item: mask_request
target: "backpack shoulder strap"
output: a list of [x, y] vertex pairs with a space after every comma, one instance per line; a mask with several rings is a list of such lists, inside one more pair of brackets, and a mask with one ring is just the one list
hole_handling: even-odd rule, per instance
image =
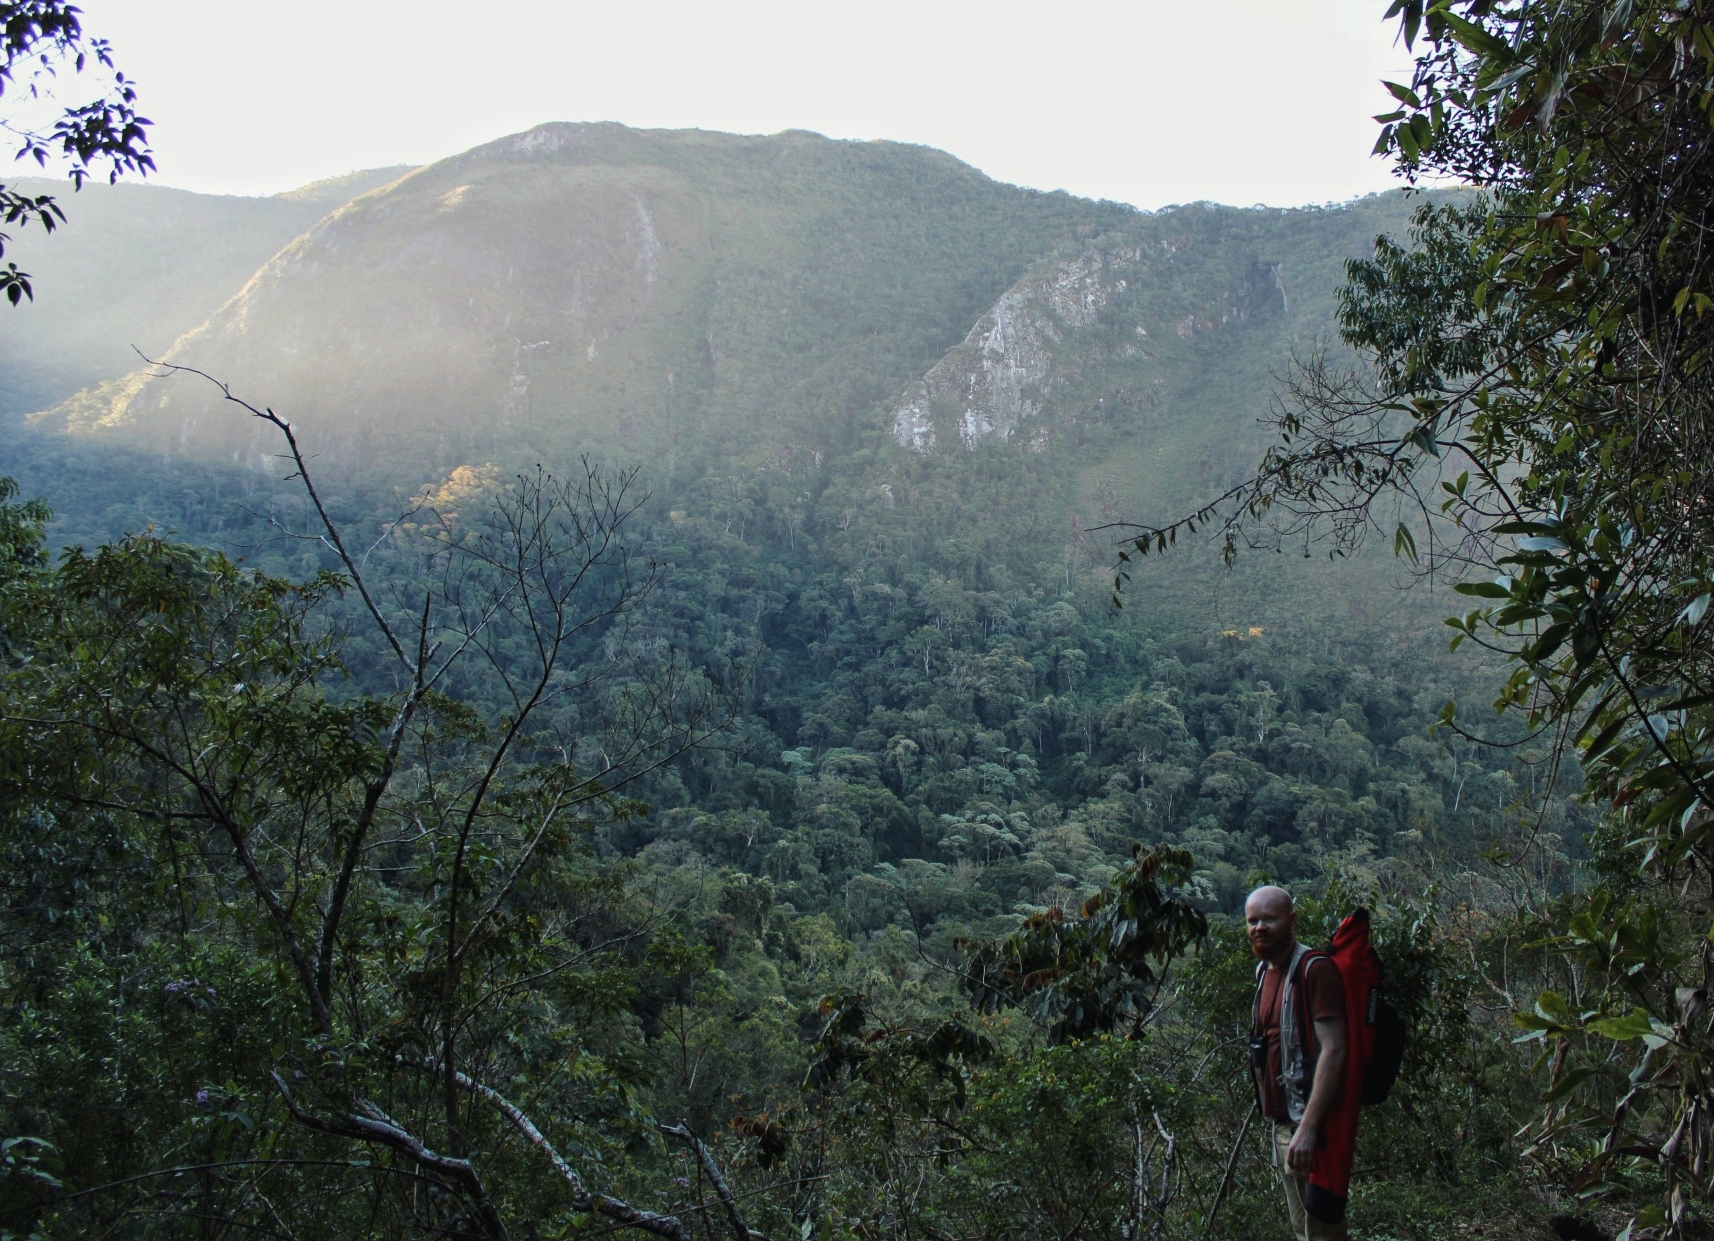
[[1330, 954], [1323, 950], [1310, 949], [1300, 955], [1293, 983], [1294, 994], [1300, 1013], [1300, 1029], [1303, 1033], [1305, 1052], [1318, 1058], [1320, 1049], [1319, 1042], [1309, 1010], [1307, 988], [1307, 975], [1310, 965], [1319, 960], [1332, 961]]
[[1266, 961], [1258, 961], [1255, 974], [1255, 984], [1252, 1001], [1252, 1016], [1251, 1025], [1252, 1037], [1260, 1036], [1260, 1013], [1261, 989], [1268, 965]]

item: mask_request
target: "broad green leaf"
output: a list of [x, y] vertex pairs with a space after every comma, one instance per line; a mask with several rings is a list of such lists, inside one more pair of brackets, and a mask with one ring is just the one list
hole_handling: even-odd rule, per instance
[[1575, 1025], [1575, 1017], [1565, 999], [1558, 992], [1548, 989], [1538, 994], [1535, 1006], [1536, 1013], [1545, 1020], [1566, 1026]]
[[1590, 1022], [1586, 1028], [1593, 1033], [1619, 1041], [1624, 1041], [1649, 1036], [1654, 1033], [1654, 1027], [1648, 1014], [1642, 1010], [1637, 1009], [1619, 1017], [1608, 1018]]
[[1503, 63], [1511, 61], [1512, 53], [1506, 42], [1475, 23], [1442, 9], [1440, 13], [1448, 28], [1459, 43], [1472, 52], [1485, 58]]
[[1576, 1091], [1595, 1076], [1595, 1070], [1586, 1066], [1580, 1066], [1569, 1071], [1550, 1089], [1541, 1096], [1542, 1103], [1554, 1102]]
[[1418, 108], [1422, 106], [1420, 98], [1413, 90], [1399, 83], [1384, 80], [1383, 84], [1386, 88], [1395, 98], [1413, 108]]

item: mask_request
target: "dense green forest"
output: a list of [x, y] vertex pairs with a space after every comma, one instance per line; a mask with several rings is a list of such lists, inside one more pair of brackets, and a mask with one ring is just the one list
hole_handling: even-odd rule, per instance
[[1154, 214], [1011, 189], [921, 148], [551, 125], [407, 175], [369, 174], [301, 200], [333, 213], [291, 241], [292, 204], [200, 204], [236, 256], [282, 247], [221, 304], [212, 267], [185, 275], [166, 367], [134, 372], [98, 332], [8, 390], [0, 516], [0, 1237], [594, 1237], [629, 1229], [674, 1239], [1269, 1238], [1285, 1228], [1247, 1073], [1253, 962], [1237, 911], [1257, 882], [1291, 885], [1312, 943], [1361, 903], [1410, 1037], [1400, 1085], [1363, 1117], [1350, 1217], [1362, 1238], [1705, 1236], [1709, 1228], [1709, 736], [1704, 222], [1713, 26], [1698, 3], [1524, 9], [1401, 0], [1391, 11], [1419, 61], [1382, 138], [1409, 182], [1448, 175], [1481, 187], [1288, 213], [1197, 205]]
[[[1239, 1136], [1250, 1101], [1240, 1039], [1250, 966], [1232, 916], [1258, 875], [1328, 892], [1319, 919], [1360, 898], [1381, 904], [1386, 943], [1425, 1035], [1407, 1103], [1371, 1126], [1376, 1150], [1412, 1148], [1410, 1161], [1366, 1182], [1365, 1218], [1412, 1235], [1464, 1217], [1473, 1191], [1499, 1213], [1542, 1214], [1513, 1179], [1526, 1070], [1465, 1013], [1482, 975], [1452, 945], [1502, 952], [1506, 937], [1463, 921], [1492, 887], [1563, 891], [1589, 822], [1538, 748], [1495, 752], [1429, 731], [1447, 697], [1475, 685], [1412, 608], [1389, 627], [1307, 614], [1293, 631], [1230, 625], [1188, 604], [1114, 611], [1099, 549], [1047, 584], [1012, 577], [1039, 549], [985, 558], [960, 537], [960, 491], [1028, 493], [1041, 462], [1002, 449], [922, 463], [915, 488], [944, 497], [944, 530], [913, 518], [901, 549], [840, 540], [836, 478], [799, 532], [739, 532], [709, 495], [642, 504], [570, 599], [576, 687], [538, 705], [481, 809], [481, 866], [466, 862], [473, 909], [518, 876], [455, 1001], [459, 1048], [473, 1080], [518, 1083], [557, 1150], [581, 1152], [580, 1176], [631, 1206], [724, 1228], [682, 1142], [651, 1127], [684, 1123], [705, 1140], [754, 1227], [1083, 1235], [1124, 1216], [1193, 1232], [1222, 1198], [1220, 1235], [1271, 1235], [1272, 1171]], [[460, 1228], [457, 1202], [414, 1201], [394, 1171], [318, 1176], [296, 1161], [351, 1157], [292, 1125], [273, 1058], [313, 1063], [314, 1029], [285, 1045], [255, 1005], [290, 1006], [290, 965], [247, 906], [228, 842], [184, 839], [129, 834], [188, 792], [141, 750], [104, 772], [95, 799], [69, 788], [17, 843], [11, 937], [20, 972], [41, 985], [12, 1028], [18, 1131], [52, 1142], [29, 1166], [82, 1187], [155, 1169], [267, 1159], [92, 1195], [62, 1207], [66, 1227], [139, 1223], [146, 1211], [241, 1213], [282, 1192], [295, 1212], [271, 1226], [292, 1234], [364, 1227], [339, 1211], [410, 1202], [407, 1229]], [[369, 744], [302, 789], [243, 790], [296, 824], [291, 854], [257, 865], [304, 892], [338, 871], [297, 851], [335, 848], [394, 725], [401, 665], [353, 592], [310, 576], [332, 553], [281, 538], [264, 516], [294, 507], [229, 480], [220, 533], [283, 577], [147, 536], [41, 567], [8, 641], [82, 651], [83, 686], [35, 684], [43, 712], [81, 713], [58, 695], [121, 695], [139, 715], [106, 724], [144, 746], [167, 715], [195, 721], [171, 767], [202, 752], [204, 728], [242, 746], [207, 777], [230, 788], [330, 761], [281, 746]], [[513, 682], [535, 612], [491, 640], [514, 661], [451, 663], [413, 721], [341, 942], [335, 1031], [353, 1021], [375, 1082], [336, 1088], [370, 1097], [390, 1078], [388, 1111], [439, 1107], [396, 1068], [442, 1020], [422, 991], [439, 958], [455, 819], [527, 695]], [[1135, 883], [1136, 848], [1214, 928], [1208, 940], [1140, 944], [1169, 989], [1060, 1038], [1074, 992], [983, 1005], [966, 980], [971, 941], [1008, 936]], [[455, 645], [477, 586], [442, 563], [447, 541], [516, 531], [469, 514], [540, 503], [534, 484], [468, 475], [432, 497], [449, 526], [423, 522], [369, 558], [364, 575], [390, 624], [409, 636], [432, 595], [428, 645]], [[576, 1227], [551, 1164], [518, 1150], [498, 1211]], [[260, 753], [209, 695], [235, 692], [294, 721]], [[477, 1116], [474, 1097], [457, 1102], [471, 1155], [507, 1146], [504, 1113]], [[164, 588], [177, 599], [160, 635], [118, 656]], [[160, 1134], [136, 1143], [128, 1091], [158, 1094]], [[1230, 611], [1263, 587], [1205, 566]], [[727, 502], [769, 515], [767, 475]], [[15, 564], [30, 564], [28, 514], [14, 506]], [[30, 1085], [94, 1081], [100, 1093], [42, 1097]], [[518, 833], [556, 812], [565, 824], [537, 843]], [[1141, 1153], [1153, 1169], [1141, 1189], [1123, 1174]], [[1436, 1117], [1430, 1145], [1407, 1115]], [[421, 834], [425, 800], [441, 823]]]
[[[569, 662], [601, 669], [539, 713], [504, 765], [476, 885], [497, 884], [529, 847], [508, 825], [542, 814], [543, 780], [606, 766], [598, 796], [575, 791], [564, 831], [521, 872], [536, 891], [508, 893], [509, 930], [456, 999], [459, 1037], [473, 1080], [518, 1082], [546, 1135], [598, 1192], [698, 1227], [726, 1227], [682, 1142], [652, 1127], [684, 1123], [704, 1139], [755, 1228], [1083, 1236], [1127, 1217], [1190, 1235], [1273, 1235], [1273, 1174], [1244, 1130], [1250, 1101], [1241, 1036], [1251, 967], [1233, 915], [1262, 875], [1325, 894], [1316, 930], [1358, 899], [1378, 905], [1388, 957], [1422, 1032], [1401, 1101], [1369, 1119], [1374, 1165], [1357, 1205], [1379, 1235], [1431, 1235], [1481, 1209], [1527, 1228], [1547, 1216], [1508, 1139], [1527, 1114], [1528, 1063], [1492, 1040], [1504, 1016], [1477, 1018], [1493, 969], [1516, 968], [1523, 928], [1491, 926], [1470, 911], [1565, 891], [1592, 817], [1542, 744], [1497, 751], [1431, 730], [1445, 702], [1489, 693], [1494, 669], [1448, 656], [1433, 619], [1449, 598], [1423, 591], [1358, 601], [1378, 564], [1194, 565], [1199, 584], [1141, 591], [1115, 610], [1106, 542], [1026, 537], [1045, 498], [1074, 485], [1079, 462], [997, 446], [920, 458], [884, 440], [816, 474], [784, 468], [705, 478], [636, 502], [603, 569], [635, 594], [624, 605], [586, 584]], [[138, 1228], [149, 1212], [243, 1214], [282, 1192], [296, 1211], [270, 1226], [289, 1234], [356, 1230], [381, 1201], [403, 1230], [461, 1228], [458, 1202], [413, 1201], [397, 1171], [319, 1175], [296, 1161], [352, 1158], [335, 1138], [300, 1132], [269, 1072], [313, 1055], [250, 1012], [289, 967], [245, 904], [226, 844], [202, 839], [199, 876], [173, 869], [170, 840], [112, 836], [114, 813], [70, 794], [51, 821], [101, 821], [81, 858], [23, 836], [12, 937], [42, 988], [14, 1025], [20, 1133], [52, 1142], [30, 1166], [78, 1189], [170, 1166], [202, 1169], [74, 1200], [46, 1219]], [[262, 590], [267, 615], [213, 664], [130, 686], [151, 715], [189, 691], [199, 729], [216, 725], [208, 679], [339, 704], [335, 734], [383, 746], [402, 667], [358, 598], [312, 576], [341, 569], [299, 487], [216, 466], [158, 466], [46, 437], [20, 462], [83, 515], [77, 543], [111, 549], [39, 569], [38, 606], [54, 614], [74, 587], [56, 573], [93, 574], [92, 625], [72, 646], [92, 653], [131, 629], [141, 600], [181, 573], [195, 583], [174, 661], [216, 639], [234, 606], [201, 590]], [[383, 839], [343, 954], [367, 1057], [399, 1109], [436, 1109], [388, 1060], [415, 1052], [437, 1023], [415, 981], [436, 971], [451, 824], [419, 837], [421, 781], [438, 768], [466, 783], [516, 713], [515, 666], [467, 658], [449, 667], [418, 720], [374, 831]], [[1187, 850], [1162, 876], [1213, 925], [1208, 940], [1143, 945], [1168, 988], [1068, 1039], [1057, 1034], [1075, 993], [982, 1007], [965, 979], [972, 940], [1004, 943], [1022, 924], [1125, 888], [1136, 848]], [[471, 583], [439, 561], [467, 523], [524, 500], [530, 482], [468, 469], [449, 478], [363, 565], [387, 621], [408, 635], [432, 596], [430, 642], [455, 643]], [[515, 1172], [489, 1171], [504, 1214], [547, 1231], [585, 1218], [547, 1163], [520, 1148]], [[326, 849], [367, 776], [356, 758], [327, 784], [267, 796], [270, 807], [321, 799]], [[894, 521], [841, 528], [876, 456], [897, 461]], [[161, 543], [111, 540], [150, 514], [247, 566]], [[476, 1116], [473, 1097], [458, 1102], [470, 1154], [510, 1146], [504, 1113]], [[378, 530], [397, 511], [330, 491], [326, 503], [347, 530]], [[118, 1073], [112, 1020], [127, 1009], [150, 1045]], [[159, 1136], [135, 1142], [131, 1090], [160, 1094]], [[250, 777], [323, 761], [272, 750], [238, 763]], [[27, 1083], [102, 1080], [97, 1094], [43, 1099]], [[985, 540], [967, 516], [1007, 497]], [[152, 759], [138, 752], [121, 764], [147, 785]], [[77, 962], [106, 960], [97, 992]], [[44, 1180], [26, 1198], [53, 1203], [62, 1191]], [[269, 671], [223, 670], [261, 656]]]

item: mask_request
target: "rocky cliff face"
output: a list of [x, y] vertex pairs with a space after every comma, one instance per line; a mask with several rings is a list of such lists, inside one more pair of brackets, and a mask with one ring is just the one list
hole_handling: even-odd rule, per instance
[[1255, 259], [1223, 288], [1205, 289], [1203, 304], [1186, 306], [1181, 249], [1199, 244], [1194, 236], [1160, 237], [1160, 219], [1145, 219], [1074, 255], [1044, 263], [1008, 290], [980, 317], [961, 342], [900, 396], [889, 413], [893, 436], [901, 446], [926, 453], [942, 441], [942, 427], [956, 428], [956, 442], [967, 449], [985, 441], [1009, 441], [1017, 436], [1031, 448], [1042, 449], [1053, 442], [1055, 428], [1096, 412], [1072, 392], [1091, 367], [1117, 368], [1123, 377], [1094, 397], [1097, 406], [1161, 386], [1158, 340], [1182, 340], [1260, 315], [1283, 316], [1290, 308], [1279, 259]]
[[950, 352], [903, 397], [893, 415], [894, 436], [904, 446], [926, 451], [936, 445], [933, 412], [937, 405], [954, 409], [959, 440], [967, 447], [986, 439], [1006, 440], [1040, 409], [1044, 386], [1051, 382], [1055, 352], [1076, 329], [1094, 324], [1128, 284], [1107, 255], [1093, 251], [1054, 264], [1045, 275], [1025, 279], [1006, 292], [975, 324], [957, 349]]

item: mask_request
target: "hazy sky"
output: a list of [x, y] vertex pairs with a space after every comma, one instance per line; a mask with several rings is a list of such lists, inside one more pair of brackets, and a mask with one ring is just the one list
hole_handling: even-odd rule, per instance
[[779, 0], [607, 0], [518, 0], [486, 4], [409, 0], [82, 0], [87, 29], [112, 40], [122, 69], [139, 82], [163, 184], [214, 192], [269, 193], [356, 168], [429, 161], [547, 120], [611, 120], [642, 127], [693, 127], [755, 134], [802, 128], [841, 138], [886, 138], [941, 147], [1000, 180], [1154, 207], [1194, 199], [1287, 205], [1338, 200], [1393, 184], [1382, 162], [1368, 157], [1387, 99], [1377, 80], [1402, 73], [1409, 60], [1380, 21], [1387, 0], [986, 0], [875, 0], [837, 4]]

